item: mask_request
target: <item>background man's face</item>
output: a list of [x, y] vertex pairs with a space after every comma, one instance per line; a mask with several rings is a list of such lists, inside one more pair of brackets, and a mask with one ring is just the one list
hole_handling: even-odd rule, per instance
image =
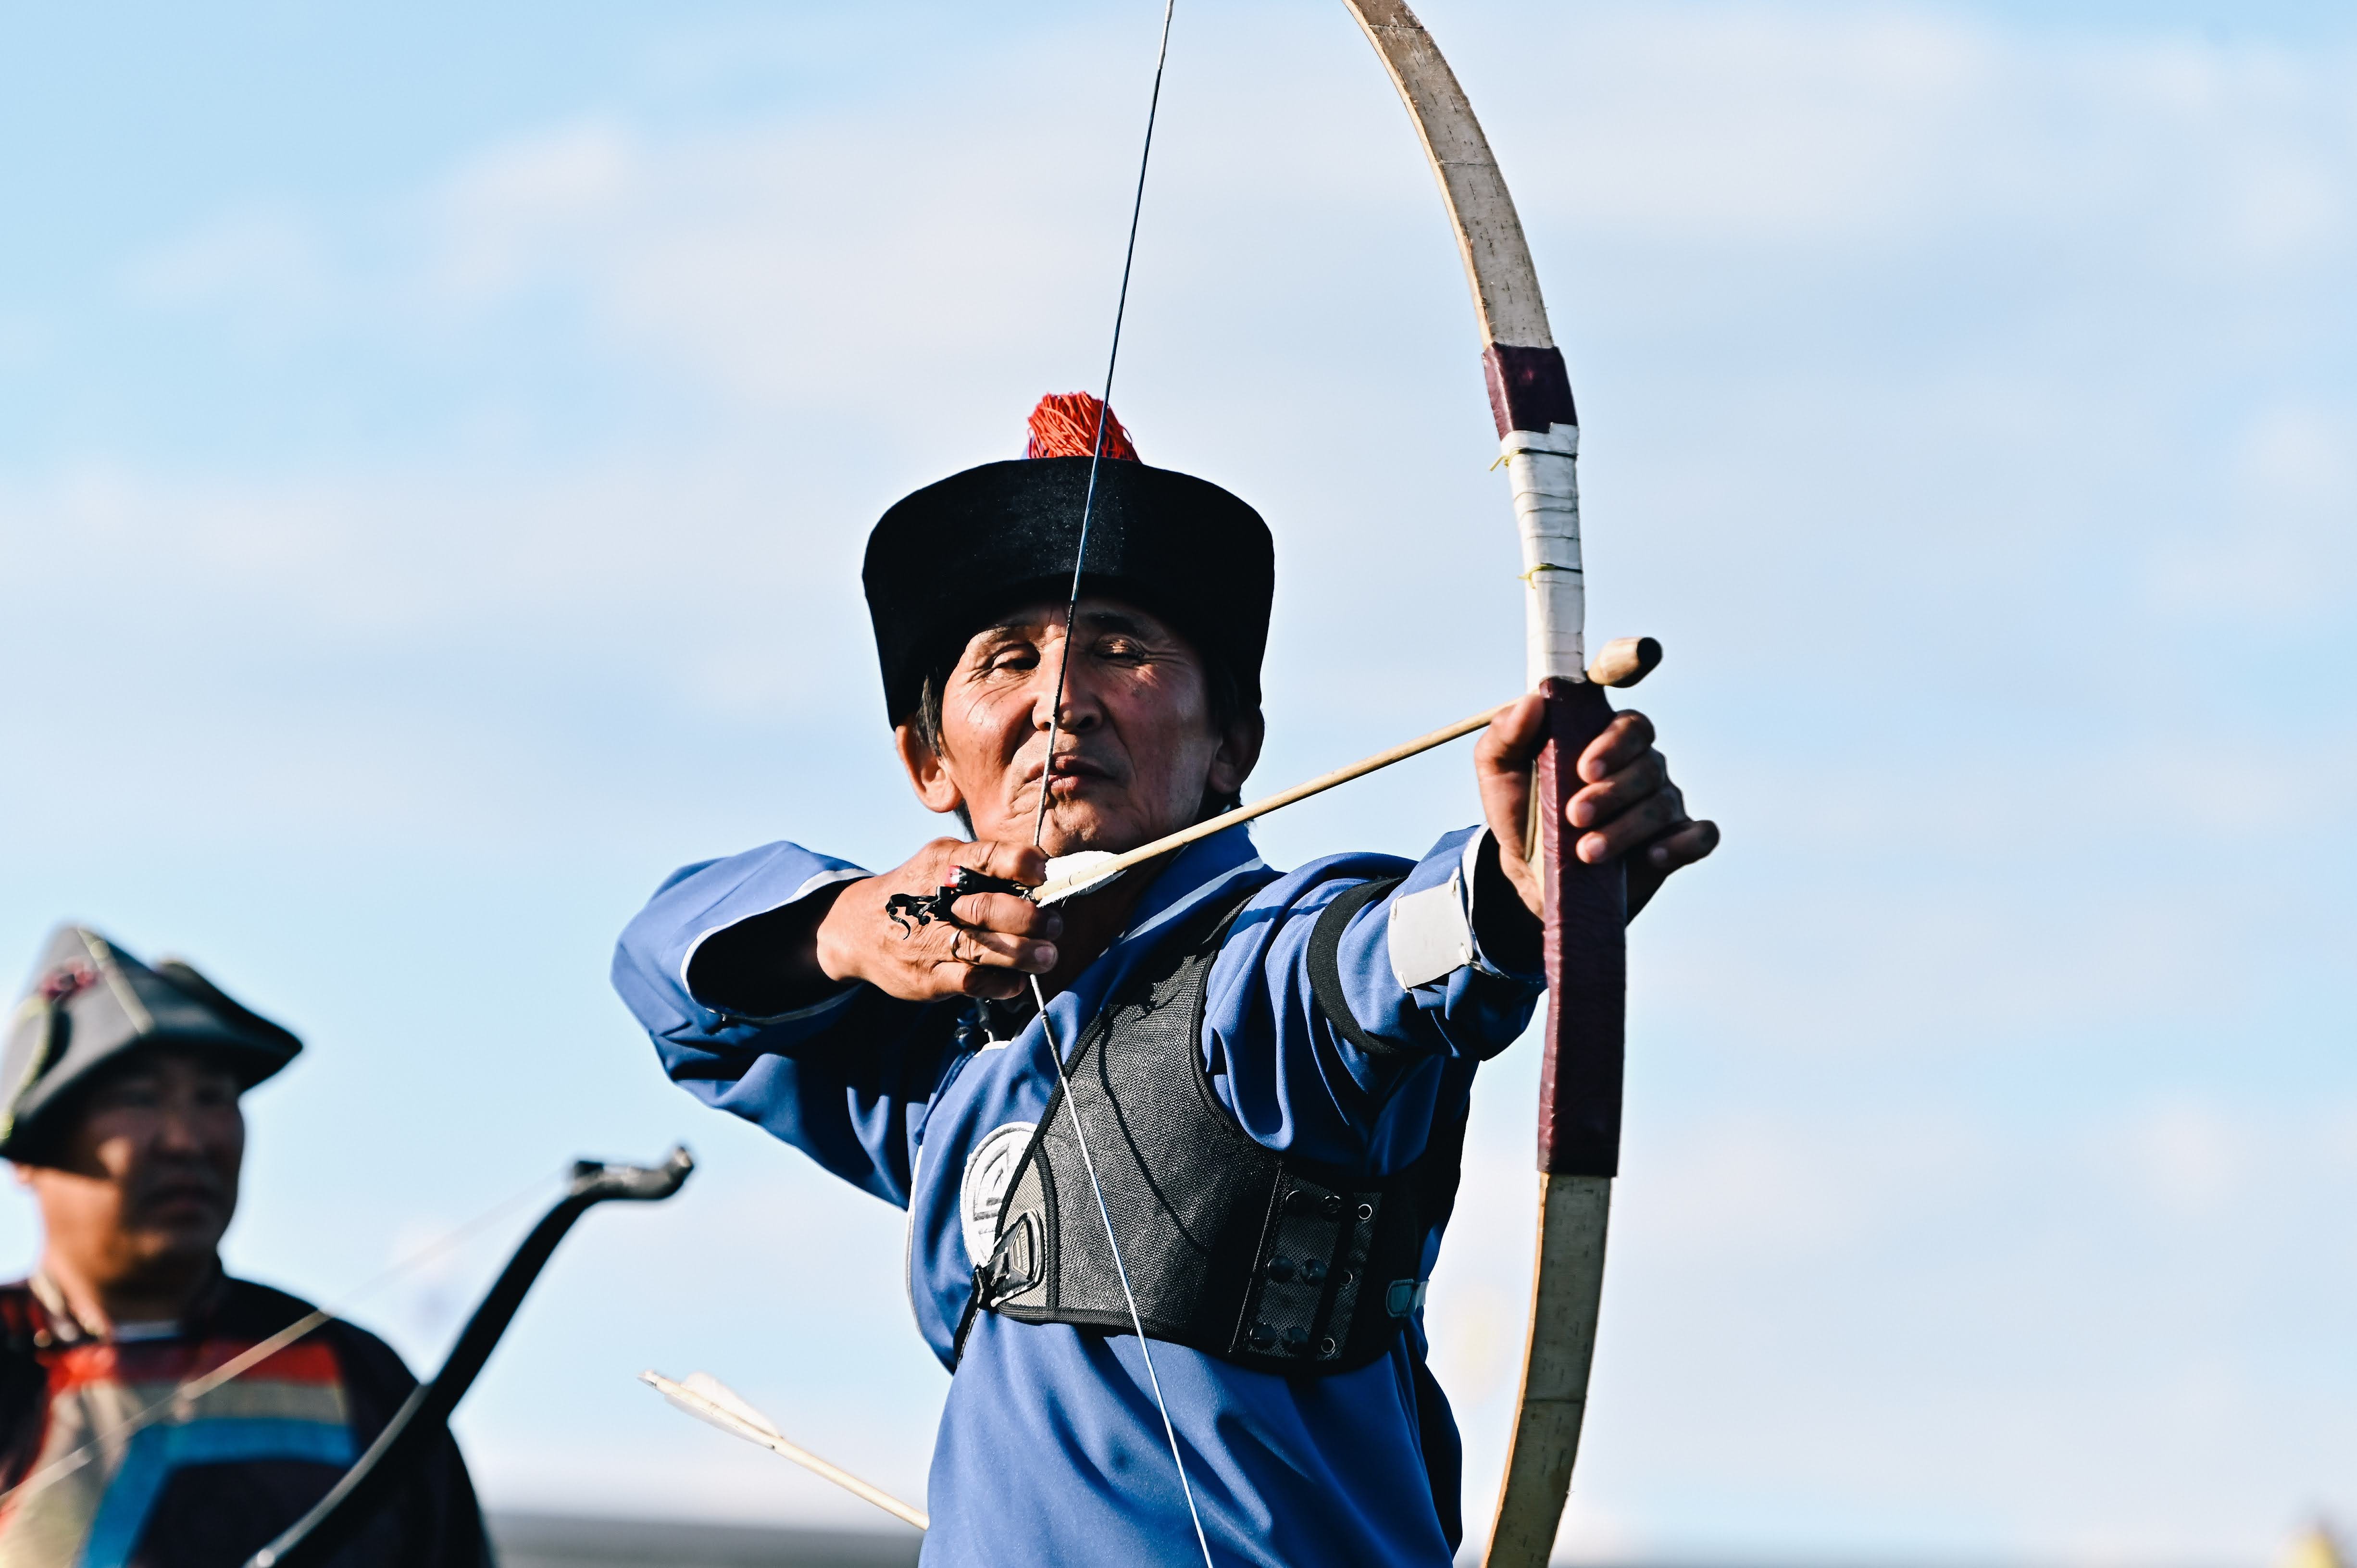
[[1202, 658], [1190, 644], [1159, 618], [1121, 601], [1092, 596], [1080, 601], [1065, 691], [1063, 725], [1051, 767], [1046, 752], [1049, 713], [1065, 640], [1063, 604], [1024, 607], [974, 635], [943, 686], [940, 755], [911, 746], [903, 731], [904, 755], [926, 803], [938, 811], [965, 806], [977, 838], [1028, 841], [1045, 768], [1050, 804], [1045, 846], [1050, 854], [1130, 848], [1194, 822], [1206, 796], [1239, 789], [1257, 751], [1257, 725], [1232, 725], [1224, 735], [1212, 729]]
[[19, 1179], [35, 1191], [51, 1248], [70, 1256], [86, 1275], [102, 1282], [130, 1281], [156, 1271], [178, 1272], [211, 1259], [236, 1208], [244, 1135], [237, 1079], [231, 1072], [200, 1057], [165, 1049], [140, 1052], [103, 1076], [83, 1097], [50, 1165], [19, 1166]]

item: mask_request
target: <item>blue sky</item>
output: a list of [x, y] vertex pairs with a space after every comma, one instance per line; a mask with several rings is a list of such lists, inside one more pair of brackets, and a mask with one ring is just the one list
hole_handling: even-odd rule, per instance
[[[1636, 931], [1630, 1132], [1589, 1442], [1565, 1546], [1582, 1555], [2261, 1562], [2313, 1510], [2357, 1515], [2357, 1061], [2350, 1049], [2357, 666], [2357, 36], [2323, 5], [1431, 4], [1423, 13], [1469, 86], [1520, 200], [1582, 403], [1595, 633], [1661, 635], [1670, 660], [1640, 695], [1727, 851], [1648, 911]], [[706, 1166], [678, 1203], [584, 1223], [459, 1420], [494, 1503], [757, 1518], [856, 1519], [851, 1504], [661, 1407], [631, 1374], [710, 1369], [831, 1457], [916, 1493], [942, 1386], [899, 1301], [898, 1217], [669, 1089], [602, 980], [613, 932], [672, 865], [787, 834], [880, 864], [934, 831], [891, 768], [855, 576], [867, 522], [907, 489], [1017, 447], [1029, 403], [1099, 373], [1157, 6], [675, 5], [14, 8], [0, 78], [0, 955], [72, 914], [145, 952], [182, 951], [311, 1040], [299, 1067], [258, 1093], [235, 1266], [328, 1302], [579, 1152], [648, 1157], [683, 1137]], [[1289, 782], [1505, 696], [1520, 671], [1512, 545], [1455, 255], [1404, 115], [1340, 7], [1181, 4], [1117, 405], [1150, 459], [1221, 478], [1273, 518], [1281, 570], [1264, 785]], [[1466, 1425], [1476, 1519], [1500, 1461], [1527, 1267], [1530, 1062], [1510, 1055], [1485, 1085], [1461, 1213], [1433, 1294], [1437, 1361]], [[1271, 822], [1269, 855], [1419, 847], [1474, 813], [1462, 756], [1442, 755]], [[500, 1253], [493, 1231], [350, 1307], [429, 1365]], [[30, 1257], [31, 1218], [0, 1205], [0, 1262]]]

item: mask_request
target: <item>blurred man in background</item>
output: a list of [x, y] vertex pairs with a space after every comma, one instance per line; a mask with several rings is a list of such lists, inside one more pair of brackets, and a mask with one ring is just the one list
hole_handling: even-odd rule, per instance
[[[280, 1069], [302, 1048], [296, 1036], [235, 1003], [188, 965], [168, 959], [150, 969], [94, 932], [70, 925], [56, 932], [12, 1021], [0, 1069], [0, 1150], [39, 1206], [45, 1239], [32, 1277], [0, 1292], [0, 1568], [122, 1564], [144, 1568], [232, 1568], [303, 1517], [365, 1450], [416, 1384], [394, 1351], [366, 1331], [325, 1316], [215, 1388], [189, 1386], [314, 1315], [305, 1301], [223, 1273], [217, 1249], [236, 1208], [244, 1139], [240, 1094]], [[479, 1512], [461, 1456], [446, 1432], [332, 1561], [340, 1568], [477, 1568], [490, 1562]]]

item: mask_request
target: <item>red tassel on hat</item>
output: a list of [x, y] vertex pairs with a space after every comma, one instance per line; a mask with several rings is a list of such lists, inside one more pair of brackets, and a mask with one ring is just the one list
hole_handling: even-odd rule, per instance
[[1129, 461], [1142, 461], [1124, 426], [1098, 398], [1085, 392], [1044, 396], [1029, 416], [1029, 436], [1025, 456], [1030, 458], [1092, 456], [1096, 450], [1100, 415], [1103, 421], [1103, 457]]

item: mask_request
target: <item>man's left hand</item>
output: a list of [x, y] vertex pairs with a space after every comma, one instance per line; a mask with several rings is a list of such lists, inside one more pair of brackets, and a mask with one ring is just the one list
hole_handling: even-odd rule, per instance
[[[1566, 826], [1580, 832], [1573, 852], [1582, 863], [1596, 864], [1618, 857], [1625, 858], [1630, 914], [1635, 915], [1673, 871], [1711, 854], [1721, 837], [1715, 822], [1690, 819], [1645, 714], [1621, 711], [1582, 752], [1576, 770], [1582, 786], [1565, 804]], [[1544, 701], [1534, 693], [1498, 714], [1476, 746], [1475, 768], [1486, 820], [1498, 843], [1500, 865], [1531, 914], [1543, 910], [1540, 877], [1523, 854], [1530, 820], [1533, 766], [1544, 739]]]

